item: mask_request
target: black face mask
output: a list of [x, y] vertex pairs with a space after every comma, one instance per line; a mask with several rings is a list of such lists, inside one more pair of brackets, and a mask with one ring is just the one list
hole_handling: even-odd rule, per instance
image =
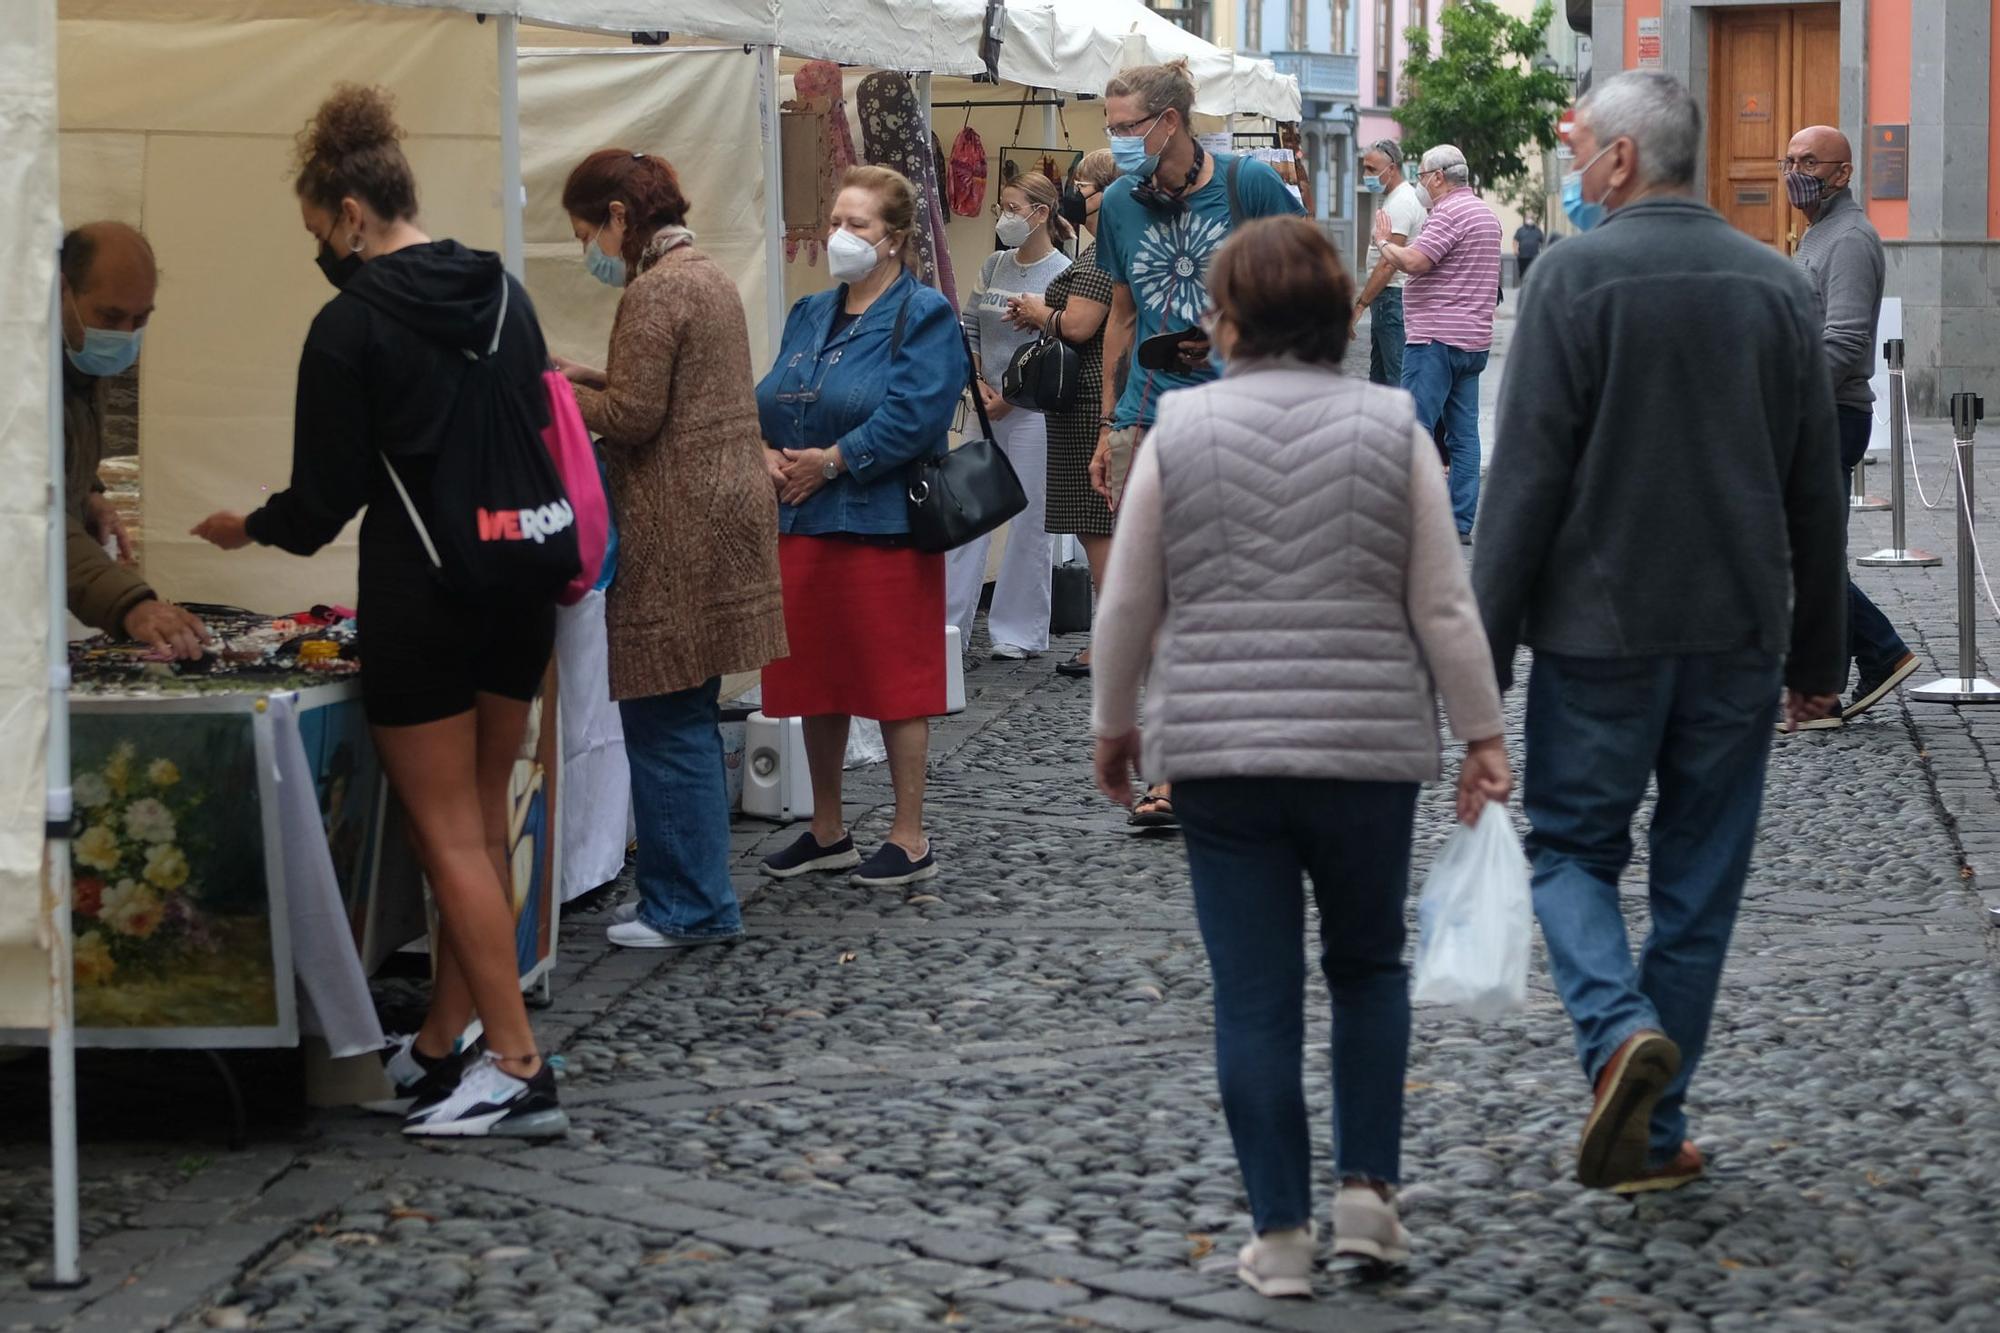
[[1082, 227], [1088, 219], [1088, 198], [1073, 185], [1065, 188], [1061, 196], [1058, 211], [1059, 216], [1074, 227]]
[[343, 289], [361, 270], [363, 262], [358, 252], [337, 257], [328, 242], [322, 241], [315, 263], [330, 284], [337, 290]]

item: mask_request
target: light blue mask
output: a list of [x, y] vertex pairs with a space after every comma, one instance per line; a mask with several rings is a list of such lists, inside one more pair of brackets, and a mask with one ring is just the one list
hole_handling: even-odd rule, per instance
[[627, 279], [626, 262], [622, 256], [615, 256], [605, 253], [597, 242], [602, 232], [602, 227], [585, 246], [585, 263], [590, 274], [605, 285], [623, 288]]
[[1115, 164], [1121, 173], [1146, 178], [1158, 172], [1159, 154], [1146, 152], [1146, 136], [1111, 136], [1110, 144]]
[[1381, 194], [1385, 192], [1385, 186], [1380, 176], [1373, 175], [1365, 175], [1362, 182], [1364, 190], [1371, 194]]
[[1587, 201], [1583, 194], [1583, 179], [1588, 170], [1612, 147], [1608, 145], [1582, 167], [1565, 176], [1561, 189], [1561, 202], [1566, 216], [1579, 231], [1588, 231], [1602, 223], [1608, 211], [1603, 201]]
[[138, 358], [143, 340], [143, 328], [130, 331], [86, 328], [82, 349], [70, 349], [65, 344], [65, 353], [71, 365], [82, 375], [101, 378], [118, 375], [132, 367]]

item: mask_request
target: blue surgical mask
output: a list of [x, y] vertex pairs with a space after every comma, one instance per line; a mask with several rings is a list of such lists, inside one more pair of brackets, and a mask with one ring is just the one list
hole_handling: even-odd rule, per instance
[[1603, 201], [1587, 201], [1583, 194], [1583, 178], [1588, 171], [1612, 146], [1608, 145], [1580, 168], [1565, 176], [1561, 189], [1561, 202], [1566, 216], [1579, 231], [1590, 231], [1602, 222], [1608, 211]]
[[1146, 178], [1158, 172], [1159, 154], [1147, 152], [1145, 135], [1126, 136], [1112, 136], [1109, 141], [1115, 164], [1121, 173]]
[[590, 274], [604, 284], [615, 287], [626, 286], [627, 274], [626, 262], [623, 257], [608, 254], [597, 244], [603, 229], [598, 231], [585, 246], [585, 263]]
[[1385, 192], [1385, 186], [1380, 176], [1374, 175], [1365, 175], [1362, 182], [1364, 190], [1371, 194], [1381, 194]]
[[85, 326], [83, 346], [79, 349], [70, 349], [65, 338], [65, 353], [71, 365], [82, 375], [101, 378], [121, 374], [135, 364], [140, 352], [143, 339], [144, 328], [127, 331], [92, 328]]

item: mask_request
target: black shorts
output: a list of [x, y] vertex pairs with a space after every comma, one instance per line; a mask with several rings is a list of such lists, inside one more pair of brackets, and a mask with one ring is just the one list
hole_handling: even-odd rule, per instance
[[485, 605], [458, 600], [441, 587], [428, 568], [373, 569], [364, 551], [358, 622], [363, 702], [368, 721], [375, 726], [411, 726], [439, 721], [470, 711], [480, 692], [528, 702], [539, 692], [553, 652], [556, 617], [555, 604]]

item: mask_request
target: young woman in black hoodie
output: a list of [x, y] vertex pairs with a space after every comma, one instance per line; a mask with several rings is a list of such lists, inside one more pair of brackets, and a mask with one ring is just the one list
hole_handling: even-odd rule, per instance
[[[232, 551], [253, 541], [307, 556], [329, 543], [361, 508], [359, 600], [363, 698], [376, 748], [405, 810], [438, 906], [441, 928], [431, 1008], [421, 1031], [400, 1040], [387, 1061], [409, 1135], [550, 1137], [567, 1129], [551, 1073], [539, 1053], [519, 989], [507, 845], [509, 778], [554, 644], [554, 602], [482, 604], [454, 595], [437, 579], [421, 535], [396, 487], [399, 480], [417, 514], [426, 514], [435, 463], [445, 451], [475, 446], [454, 407], [474, 354], [487, 353], [500, 320], [499, 368], [534, 422], [548, 418], [541, 379], [549, 359], [527, 294], [493, 255], [429, 237], [416, 226], [417, 190], [385, 92], [345, 85], [334, 92], [300, 138], [296, 188], [306, 229], [318, 244], [318, 265], [339, 293], [313, 321], [299, 364], [292, 485], [249, 516], [217, 512], [197, 526], [194, 534]], [[485, 1050], [475, 1061], [453, 1052], [475, 1012], [483, 1023]]]

